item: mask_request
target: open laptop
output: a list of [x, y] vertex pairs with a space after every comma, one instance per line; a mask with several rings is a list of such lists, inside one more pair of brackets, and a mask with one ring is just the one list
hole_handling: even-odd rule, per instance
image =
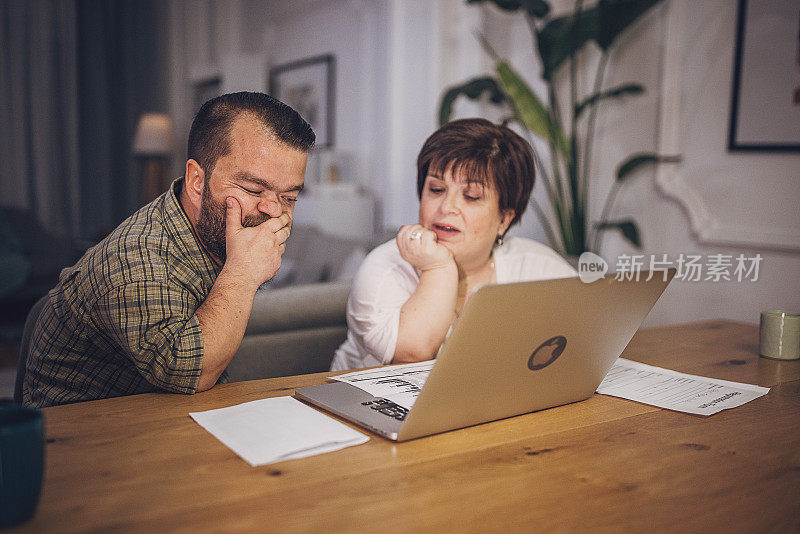
[[296, 397], [393, 440], [402, 441], [584, 400], [592, 395], [675, 274], [675, 269], [656, 273], [648, 280], [649, 272], [639, 272], [639, 280], [616, 280], [613, 273], [591, 283], [584, 283], [578, 277], [483, 286], [470, 297], [439, 354], [414, 404], [407, 412], [348, 383], [338, 382], [297, 389]]

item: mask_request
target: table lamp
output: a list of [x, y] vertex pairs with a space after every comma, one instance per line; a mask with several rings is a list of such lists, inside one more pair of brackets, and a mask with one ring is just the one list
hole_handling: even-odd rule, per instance
[[165, 176], [173, 146], [173, 128], [171, 119], [167, 114], [159, 113], [145, 113], [139, 118], [133, 143], [132, 151], [138, 160], [142, 161], [144, 172], [142, 182], [142, 203], [145, 204], [153, 200], [165, 190], [167, 186]]

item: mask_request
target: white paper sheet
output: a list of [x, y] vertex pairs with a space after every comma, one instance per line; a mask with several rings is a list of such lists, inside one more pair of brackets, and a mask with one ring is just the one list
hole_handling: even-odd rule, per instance
[[433, 366], [434, 360], [429, 361], [378, 368], [364, 371], [359, 371], [331, 377], [331, 379], [348, 383], [357, 387], [376, 397], [384, 398], [408, 409], [412, 407]]
[[229, 407], [189, 414], [194, 420], [252, 466], [263, 465], [280, 461], [305, 457], [337, 450], [368, 441], [369, 437], [288, 396], [253, 401]]
[[768, 393], [770, 388], [747, 384], [708, 378], [681, 373], [624, 359], [619, 357], [598, 388], [597, 393], [619, 397], [667, 409], [702, 415], [712, 415], [723, 410], [740, 406]]
[[[770, 388], [691, 375], [618, 358], [597, 390], [598, 393], [619, 397], [667, 409], [702, 415], [711, 415], [723, 410], [739, 406], [766, 394]], [[400, 365], [353, 372], [333, 377], [331, 379], [349, 383], [376, 397], [382, 397], [408, 409], [412, 407], [435, 361]]]

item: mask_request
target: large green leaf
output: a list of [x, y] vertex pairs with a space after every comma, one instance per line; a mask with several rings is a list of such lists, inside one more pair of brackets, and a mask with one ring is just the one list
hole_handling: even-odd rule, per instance
[[520, 121], [524, 124], [527, 129], [544, 139], [550, 141], [569, 159], [570, 155], [569, 146], [558, 123], [552, 116], [550, 111], [522, 78], [507, 61], [501, 59], [484, 36], [478, 33], [478, 37], [486, 52], [495, 60], [495, 69], [502, 88]]
[[[543, 18], [550, 12], [550, 6], [546, 1], [542, 0], [488, 0], [504, 11], [515, 11], [523, 9], [531, 16], [535, 18]], [[482, 3], [486, 0], [467, 0], [468, 4]]]
[[547, 81], [551, 81], [553, 76], [563, 62], [571, 57], [589, 41], [596, 38], [599, 33], [600, 16], [596, 7], [571, 15], [552, 19], [536, 35], [539, 54], [543, 65], [542, 77]]
[[562, 130], [553, 118], [548, 109], [535, 93], [529, 87], [508, 62], [500, 61], [494, 65], [504, 91], [520, 119], [529, 130], [546, 140], [551, 140], [555, 145], [565, 156], [569, 157], [569, 145], [563, 134]]
[[573, 56], [589, 41], [595, 41], [601, 49], [608, 50], [619, 35], [638, 18], [661, 0], [600, 0], [596, 6], [573, 14], [550, 20], [537, 34], [538, 51], [543, 65], [543, 78], [549, 82], [564, 61]]
[[450, 88], [444, 95], [440, 104], [439, 117], [439, 126], [443, 125], [449, 122], [451, 116], [454, 103], [459, 96], [463, 95], [470, 99], [478, 99], [488, 92], [490, 101], [496, 104], [501, 104], [506, 100], [503, 91], [497, 81], [491, 77], [480, 77], [472, 79], [461, 85]]
[[594, 105], [602, 100], [608, 99], [619, 98], [626, 95], [637, 95], [644, 92], [644, 88], [640, 84], [633, 83], [620, 86], [597, 93], [592, 94], [576, 106], [575, 111], [576, 120], [581, 115], [584, 110]]
[[629, 219], [627, 220], [604, 222], [597, 224], [597, 229], [601, 231], [609, 229], [618, 229], [622, 232], [623, 237], [636, 247], [641, 249], [641, 243], [637, 226], [635, 222]]
[[619, 35], [628, 27], [642, 15], [662, 0], [599, 0], [598, 6], [600, 22], [599, 27], [599, 33], [595, 39], [598, 45], [604, 50], [608, 50]]
[[617, 181], [623, 181], [635, 170], [645, 165], [658, 163], [671, 162], [677, 162], [681, 161], [681, 156], [664, 156], [653, 153], [638, 153], [631, 156], [618, 167], [616, 175]]

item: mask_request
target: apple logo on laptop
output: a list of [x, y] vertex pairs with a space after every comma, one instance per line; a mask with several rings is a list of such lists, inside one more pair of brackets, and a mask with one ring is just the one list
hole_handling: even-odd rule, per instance
[[534, 350], [528, 361], [528, 366], [530, 370], [540, 370], [554, 362], [563, 352], [567, 343], [565, 336], [556, 336], [547, 340]]

